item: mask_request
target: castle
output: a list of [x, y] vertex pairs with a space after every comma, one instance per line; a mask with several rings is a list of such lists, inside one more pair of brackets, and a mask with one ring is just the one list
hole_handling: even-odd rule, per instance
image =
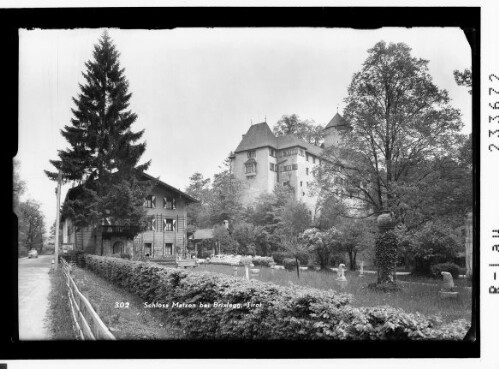
[[255, 124], [250, 127], [235, 150], [230, 156], [232, 172], [242, 185], [242, 205], [250, 205], [260, 194], [272, 192], [276, 184], [293, 187], [296, 200], [304, 201], [307, 206], [311, 215], [315, 216], [318, 197], [316, 193], [311, 192], [311, 184], [313, 180], [313, 170], [316, 166], [321, 164], [321, 156], [325, 148], [337, 145], [341, 137], [341, 132], [352, 130], [351, 126], [338, 112], [324, 128], [324, 142], [322, 147], [317, 146], [300, 139], [296, 135], [292, 134], [276, 137], [266, 122]]

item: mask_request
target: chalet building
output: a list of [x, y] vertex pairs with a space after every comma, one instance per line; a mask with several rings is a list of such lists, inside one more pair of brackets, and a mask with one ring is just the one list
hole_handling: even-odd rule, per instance
[[[299, 139], [296, 135], [292, 134], [276, 137], [266, 122], [255, 124], [251, 126], [231, 156], [231, 169], [234, 175], [242, 183], [242, 203], [249, 206], [260, 194], [272, 192], [276, 184], [287, 185], [294, 188], [295, 199], [305, 202], [311, 214], [314, 218], [317, 214], [317, 208], [318, 194], [314, 194], [311, 190], [313, 180], [313, 171], [316, 166], [321, 165], [321, 158], [324, 148], [337, 145], [341, 137], [341, 133], [353, 129], [350, 125], [338, 112], [325, 127], [324, 145], [320, 147]], [[342, 178], [334, 179], [338, 185], [338, 195], [342, 195], [344, 191]]]
[[[138, 229], [131, 226], [112, 225], [108, 220], [104, 220], [102, 224], [98, 226], [78, 227], [73, 224], [72, 220], [67, 217], [61, 217], [62, 229], [62, 238], [63, 244], [70, 245], [72, 249], [99, 255], [125, 254], [133, 256], [141, 256], [155, 258], [172, 258], [183, 255], [187, 245], [187, 236], [186, 229], [187, 213], [186, 206], [190, 203], [199, 201], [176, 188], [143, 173], [145, 179], [156, 181], [156, 185], [144, 201], [144, 206], [147, 210], [148, 218], [147, 228], [132, 239]], [[75, 187], [68, 191], [65, 199], [73, 199], [78, 196], [79, 188]]]

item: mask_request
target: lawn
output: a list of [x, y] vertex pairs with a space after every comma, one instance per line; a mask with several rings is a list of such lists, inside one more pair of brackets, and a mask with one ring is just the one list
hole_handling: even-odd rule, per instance
[[50, 274], [51, 288], [49, 295], [49, 307], [48, 318], [50, 321], [50, 326], [51, 338], [54, 340], [74, 340], [76, 337], [73, 329], [67, 289], [64, 276], [61, 269], [56, 270], [52, 268], [49, 273]]
[[[377, 293], [368, 289], [367, 285], [375, 280], [376, 274], [367, 274], [363, 277], [358, 277], [358, 272], [344, 272], [348, 282], [341, 283], [336, 280], [336, 273], [327, 271], [301, 271], [299, 280], [295, 271], [276, 270], [260, 266], [260, 274], [256, 279], [265, 282], [270, 282], [281, 285], [288, 286], [292, 284], [307, 286], [319, 289], [333, 290], [352, 294], [354, 299], [352, 304], [358, 307], [387, 305], [402, 309], [407, 312], [414, 313], [418, 312], [428, 316], [439, 316], [445, 323], [458, 319], [464, 319], [471, 321], [471, 311], [472, 301], [471, 288], [458, 285], [457, 290], [459, 294], [457, 300], [443, 300], [439, 298], [438, 293], [441, 284], [436, 281], [426, 278], [420, 279], [412, 276], [399, 278], [404, 290], [397, 293]], [[233, 266], [201, 264], [193, 270], [234, 275]], [[239, 266], [237, 272], [238, 277], [244, 278], [245, 274], [244, 267]]]
[[72, 274], [80, 292], [89, 300], [94, 309], [111, 332], [117, 339], [144, 340], [162, 340], [177, 339], [182, 337], [182, 332], [164, 322], [163, 310], [159, 309], [145, 308], [143, 300], [135, 295], [124, 290], [116, 286], [90, 271], [74, 266]]

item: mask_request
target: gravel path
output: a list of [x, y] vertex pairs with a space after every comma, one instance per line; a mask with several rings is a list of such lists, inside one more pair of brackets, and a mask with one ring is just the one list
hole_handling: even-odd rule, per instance
[[52, 339], [47, 324], [46, 317], [49, 305], [48, 298], [50, 287], [49, 273], [51, 266], [53, 255], [41, 255], [37, 258], [29, 259], [18, 259], [18, 298], [19, 306], [18, 310], [19, 322], [19, 340], [47, 340]]

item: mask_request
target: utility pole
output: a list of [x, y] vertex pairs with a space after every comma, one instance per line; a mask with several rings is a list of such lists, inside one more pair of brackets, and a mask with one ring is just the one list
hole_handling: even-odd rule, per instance
[[60, 170], [59, 172], [57, 182], [56, 193], [57, 199], [56, 218], [55, 233], [56, 231], [55, 238], [55, 268], [59, 267], [58, 266], [59, 243], [59, 239], [60, 207], [60, 198], [61, 188], [62, 176]]

